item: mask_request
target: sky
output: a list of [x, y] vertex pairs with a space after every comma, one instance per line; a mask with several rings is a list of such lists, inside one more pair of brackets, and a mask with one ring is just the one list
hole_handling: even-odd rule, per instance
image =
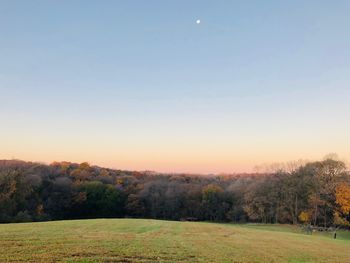
[[332, 151], [350, 161], [350, 15], [350, 1], [208, 1], [204, 0], [96, 1], [34, 1], [0, 0], [0, 159], [18, 159], [50, 163], [54, 161], [88, 162], [113, 168], [167, 172], [213, 173], [250, 172], [256, 165], [302, 159], [319, 159]]

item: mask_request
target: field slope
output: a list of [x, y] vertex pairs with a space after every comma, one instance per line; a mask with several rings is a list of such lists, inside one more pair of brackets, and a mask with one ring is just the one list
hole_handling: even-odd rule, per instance
[[309, 236], [298, 232], [296, 228], [288, 226], [275, 226], [241, 225], [187, 222], [179, 222], [133, 219], [99, 219], [97, 220], [84, 220], [13, 224], [6, 224], [0, 225], [0, 262], [350, 262], [350, 240], [346, 233], [339, 233], [339, 239], [335, 240], [327, 236], [317, 235]]

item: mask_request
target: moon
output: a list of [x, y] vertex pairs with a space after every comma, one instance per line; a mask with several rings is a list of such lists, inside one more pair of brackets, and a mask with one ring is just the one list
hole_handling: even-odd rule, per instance
[[200, 18], [199, 20], [198, 18], [196, 21], [196, 24], [200, 24], [201, 22]]

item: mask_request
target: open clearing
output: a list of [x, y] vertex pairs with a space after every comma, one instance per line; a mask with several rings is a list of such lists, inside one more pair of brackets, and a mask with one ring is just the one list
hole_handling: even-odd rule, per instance
[[98, 219], [94, 220], [80, 220], [14, 224], [0, 224], [0, 262], [346, 262], [350, 262], [350, 234], [343, 232], [338, 233], [338, 239], [334, 240], [327, 234], [306, 235], [300, 232], [296, 227], [280, 225], [256, 225], [252, 224], [242, 225], [193, 222], [179, 222], [136, 219]]

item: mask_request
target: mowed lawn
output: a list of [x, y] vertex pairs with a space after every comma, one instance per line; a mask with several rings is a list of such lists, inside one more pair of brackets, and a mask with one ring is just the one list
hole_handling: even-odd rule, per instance
[[250, 224], [244, 225], [206, 223], [198, 222], [180, 222], [134, 219], [99, 219], [95, 220], [79, 220], [36, 223], [0, 224], [0, 262], [333, 262], [350, 262], [350, 237], [348, 233], [339, 233], [336, 241], [327, 235], [316, 234], [311, 236], [300, 233], [296, 227], [279, 225], [275, 226]]

